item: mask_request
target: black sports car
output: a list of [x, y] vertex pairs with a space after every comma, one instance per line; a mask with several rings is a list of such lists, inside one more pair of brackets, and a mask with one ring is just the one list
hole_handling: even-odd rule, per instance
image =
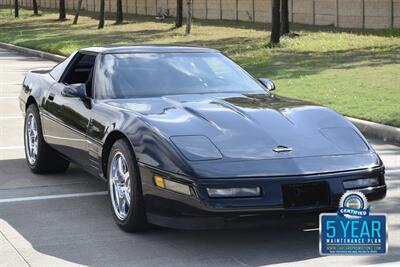
[[344, 117], [327, 108], [303, 101], [284, 97], [274, 94], [275, 85], [267, 79], [256, 80], [232, 61], [216, 50], [193, 47], [163, 46], [138, 46], [114, 48], [88, 48], [79, 50], [51, 70], [39, 70], [28, 72], [19, 99], [21, 108], [25, 115], [25, 149], [28, 166], [35, 173], [65, 171], [71, 162], [77, 163], [91, 173], [108, 182], [110, 199], [115, 220], [124, 231], [139, 231], [149, 223], [178, 228], [208, 228], [261, 223], [276, 218], [313, 214], [337, 208], [339, 196], [346, 190], [360, 190], [371, 200], [382, 199], [386, 193], [383, 164], [379, 157], [359, 131]]

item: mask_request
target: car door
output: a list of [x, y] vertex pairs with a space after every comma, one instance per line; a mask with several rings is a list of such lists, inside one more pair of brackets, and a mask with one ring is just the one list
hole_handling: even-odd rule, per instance
[[52, 85], [45, 98], [42, 106], [43, 112], [43, 129], [45, 141], [64, 155], [78, 163], [84, 166], [88, 164], [88, 147], [86, 135], [89, 123], [90, 113], [90, 106], [85, 99], [63, 95], [62, 92], [66, 87], [72, 84], [86, 84], [91, 78], [91, 71], [93, 67], [96, 55], [90, 54], [86, 54], [78, 52], [73, 59], [58, 82]]

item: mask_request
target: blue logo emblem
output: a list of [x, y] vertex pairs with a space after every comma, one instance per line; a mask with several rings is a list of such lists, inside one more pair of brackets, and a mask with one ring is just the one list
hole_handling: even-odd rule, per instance
[[348, 191], [341, 197], [337, 213], [326, 213], [320, 215], [320, 254], [324, 255], [339, 254], [358, 254], [362, 255], [369, 254], [387, 254], [387, 235], [386, 214], [370, 214], [370, 207], [364, 194], [357, 191]]

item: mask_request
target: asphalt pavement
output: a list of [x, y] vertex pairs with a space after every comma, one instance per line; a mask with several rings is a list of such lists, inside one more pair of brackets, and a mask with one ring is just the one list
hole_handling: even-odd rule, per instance
[[104, 183], [87, 174], [77, 166], [72, 165], [65, 174], [49, 175], [35, 175], [30, 172], [25, 163], [23, 144], [23, 119], [20, 112], [17, 99], [25, 73], [30, 69], [53, 66], [55, 63], [0, 48], [0, 266], [76, 266], [80, 265], [101, 266], [262, 266], [266, 265], [341, 266], [369, 265], [384, 266], [400, 266], [400, 147], [374, 140], [370, 140], [386, 164], [387, 174], [388, 194], [384, 200], [372, 203], [372, 212], [388, 213], [389, 229], [389, 254], [384, 256], [320, 256], [318, 251], [319, 233], [317, 228], [308, 228], [295, 225], [274, 225], [260, 229], [195, 231], [182, 231], [163, 228], [155, 228], [148, 232], [137, 234], [122, 233], [113, 221]]

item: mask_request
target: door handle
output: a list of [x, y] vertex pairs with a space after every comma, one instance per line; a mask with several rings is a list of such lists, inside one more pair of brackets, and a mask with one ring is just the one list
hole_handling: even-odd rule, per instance
[[48, 97], [49, 102], [50, 101], [53, 101], [55, 96], [53, 93], [50, 93]]

